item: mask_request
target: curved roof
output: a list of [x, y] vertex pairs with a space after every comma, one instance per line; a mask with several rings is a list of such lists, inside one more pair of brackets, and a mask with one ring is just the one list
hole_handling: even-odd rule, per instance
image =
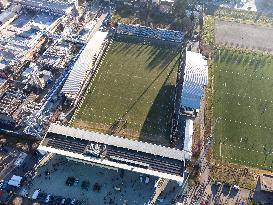
[[186, 56], [186, 65], [184, 73], [184, 80], [183, 85], [182, 96], [181, 107], [187, 107], [195, 109], [199, 109], [200, 107], [200, 100], [203, 93], [204, 86], [207, 85], [208, 79], [208, 69], [207, 62], [202, 55], [202, 54], [189, 51], [187, 51]]

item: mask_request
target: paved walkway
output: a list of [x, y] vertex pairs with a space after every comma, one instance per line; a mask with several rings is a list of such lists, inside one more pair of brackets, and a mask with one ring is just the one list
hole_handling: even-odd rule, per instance
[[224, 204], [233, 205], [242, 202], [242, 200], [247, 201], [248, 197], [249, 197], [250, 191], [245, 189], [240, 189], [239, 191], [229, 186], [225, 185], [217, 185], [212, 183], [209, 178], [210, 174], [209, 165], [208, 167], [208, 162], [205, 157], [212, 143], [212, 138], [205, 139], [204, 112], [204, 100], [202, 102], [199, 115], [200, 129], [200, 136], [201, 148], [199, 166], [200, 164], [200, 184], [195, 187], [190, 187], [187, 191], [186, 196], [184, 200], [183, 205], [198, 205], [202, 202], [208, 202], [208, 204]]

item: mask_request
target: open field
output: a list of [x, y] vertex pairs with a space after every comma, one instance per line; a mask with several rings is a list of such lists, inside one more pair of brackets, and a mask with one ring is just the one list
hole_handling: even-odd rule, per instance
[[272, 56], [238, 50], [220, 49], [215, 51], [214, 68], [214, 99], [213, 103], [214, 107], [214, 127], [213, 132], [215, 141], [214, 152], [214, 158], [223, 160], [264, 169], [273, 170], [273, 141], [272, 137], [273, 133], [273, 97], [272, 93], [273, 83], [273, 58]]
[[221, 45], [225, 44], [229, 46], [233, 46], [237, 47], [253, 49], [256, 50], [272, 52], [273, 48], [273, 44], [267, 43], [273, 41], [273, 28], [269, 28], [253, 25], [244, 24], [232, 22], [228, 22], [217, 20], [215, 22], [215, 43]]
[[176, 79], [179, 66], [180, 48], [175, 45], [166, 42], [151, 40], [135, 37], [124, 36], [122, 37], [116, 37], [110, 46], [94, 80], [91, 84], [81, 106], [77, 111], [73, 121], [72, 126], [88, 130], [92, 130], [101, 132], [159, 144], [169, 145], [169, 139], [171, 132], [171, 123], [173, 112]]

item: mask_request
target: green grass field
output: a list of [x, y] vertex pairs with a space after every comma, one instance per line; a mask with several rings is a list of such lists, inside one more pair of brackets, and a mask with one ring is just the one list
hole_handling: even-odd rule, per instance
[[214, 155], [218, 159], [223, 159], [227, 161], [264, 169], [272, 170], [273, 160], [273, 57], [256, 53], [244, 53], [241, 51], [237, 51], [225, 49], [219, 49], [215, 51], [214, 68], [214, 99], [213, 103], [214, 127], [213, 131], [215, 142], [214, 151]]
[[174, 45], [169, 43], [135, 37], [128, 37], [116, 37], [110, 46], [104, 59], [94, 80], [91, 84], [86, 94], [81, 106], [77, 111], [72, 123], [74, 127], [101, 132], [154, 143], [168, 145], [171, 132], [171, 122], [173, 111], [175, 91], [175, 86], [179, 65], [180, 49]]

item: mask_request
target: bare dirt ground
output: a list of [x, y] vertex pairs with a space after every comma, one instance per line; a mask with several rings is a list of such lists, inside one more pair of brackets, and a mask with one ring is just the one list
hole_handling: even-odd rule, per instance
[[216, 21], [215, 24], [215, 40], [216, 44], [226, 45], [228, 46], [245, 48], [267, 52], [272, 52], [273, 50], [273, 44], [268, 43], [273, 41], [273, 28], [268, 28], [252, 25], [243, 24], [231, 22], [220, 21]]

